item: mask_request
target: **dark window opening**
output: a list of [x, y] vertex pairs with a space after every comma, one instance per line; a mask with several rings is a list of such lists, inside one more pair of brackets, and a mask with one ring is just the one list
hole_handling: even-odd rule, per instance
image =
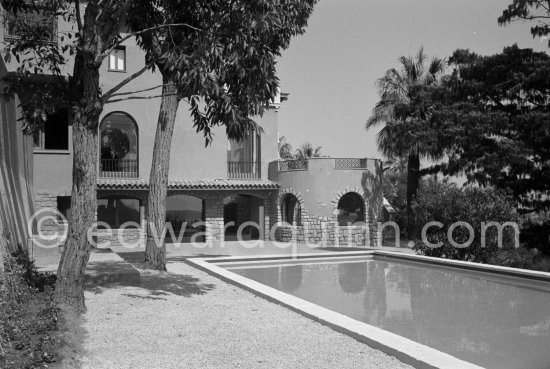
[[47, 118], [44, 124], [43, 133], [43, 144], [42, 148], [46, 150], [69, 150], [69, 115], [67, 109], [60, 109], [59, 111], [47, 115]]
[[[106, 222], [112, 229], [117, 229], [126, 223], [133, 222], [140, 224], [140, 201], [136, 199], [118, 198], [108, 198], [104, 199], [98, 199], [98, 205], [97, 216], [98, 222]], [[136, 228], [135, 224], [133, 225], [128, 224], [125, 228]]]
[[301, 226], [301, 209], [300, 204], [298, 200], [295, 196], [291, 194], [287, 194], [284, 198], [281, 205], [281, 209], [282, 221], [294, 225]]
[[344, 226], [351, 225], [357, 222], [364, 222], [365, 219], [364, 214], [364, 202], [361, 196], [355, 193], [347, 193], [340, 198], [338, 205], [338, 222], [340, 226]]
[[71, 197], [69, 196], [58, 196], [57, 199], [57, 210], [68, 220], [69, 213], [71, 202]]

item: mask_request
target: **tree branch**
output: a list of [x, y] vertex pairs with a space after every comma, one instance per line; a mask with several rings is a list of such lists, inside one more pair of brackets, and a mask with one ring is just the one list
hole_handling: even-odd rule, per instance
[[141, 75], [150, 68], [151, 64], [151, 63], [145, 65], [142, 69], [136, 72], [127, 78], [122, 81], [103, 95], [102, 100], [103, 103], [106, 103], [107, 101], [112, 95], [123, 87], [131, 81]]
[[140, 93], [143, 92], [149, 91], [162, 87], [172, 85], [170, 84], [161, 84], [156, 86], [140, 90], [130, 91], [132, 92], [115, 93], [111, 94], [110, 97], [127, 95]]
[[101, 60], [105, 59], [114, 49], [130, 38], [141, 34], [159, 29], [167, 27], [187, 27], [197, 31], [203, 31], [200, 29], [184, 23], [172, 23], [170, 24], [165, 24], [159, 25], [152, 27], [147, 28], [143, 30], [130, 33], [123, 37], [106, 50], [101, 56]]
[[76, 16], [78, 30], [80, 35], [80, 31], [81, 33], [83, 28], [82, 22], [80, 8], [80, 1], [78, 0], [74, 0]]
[[111, 100], [105, 102], [105, 104], [113, 103], [122, 101], [131, 100], [140, 100], [151, 99], [168, 96], [184, 96], [184, 94], [178, 93], [173, 93], [171, 94], [164, 94], [148, 96], [132, 96], [124, 98]]

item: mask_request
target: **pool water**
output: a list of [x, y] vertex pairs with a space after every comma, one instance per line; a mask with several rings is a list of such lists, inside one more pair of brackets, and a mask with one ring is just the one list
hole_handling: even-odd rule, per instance
[[339, 313], [410, 339], [461, 359], [488, 368], [535, 369], [550, 369], [550, 283], [534, 282], [524, 279], [472, 272], [454, 268], [445, 268], [417, 262], [377, 260], [366, 260], [341, 262], [335, 261], [280, 265], [251, 265], [223, 266], [228, 270]]

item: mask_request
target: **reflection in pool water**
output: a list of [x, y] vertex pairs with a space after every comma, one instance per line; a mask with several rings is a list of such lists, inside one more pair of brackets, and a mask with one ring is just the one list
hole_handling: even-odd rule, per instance
[[460, 359], [489, 368], [510, 368], [549, 369], [550, 363], [550, 288], [520, 286], [514, 278], [493, 277], [489, 280], [466, 271], [434, 267], [427, 265], [396, 261], [367, 260], [362, 262], [326, 263], [283, 266], [227, 268], [234, 272], [319, 305], [450, 354]]

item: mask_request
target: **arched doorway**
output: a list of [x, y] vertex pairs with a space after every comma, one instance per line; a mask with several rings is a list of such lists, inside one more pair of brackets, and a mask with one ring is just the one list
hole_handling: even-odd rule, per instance
[[104, 117], [100, 125], [100, 177], [127, 178], [138, 178], [138, 126], [132, 117], [125, 113], [121, 112], [113, 112]]
[[287, 223], [293, 225], [301, 226], [301, 209], [300, 204], [296, 196], [292, 194], [286, 194], [283, 198], [281, 205], [281, 215], [282, 221]]
[[345, 226], [352, 225], [358, 222], [364, 222], [365, 220], [364, 200], [360, 195], [356, 193], [351, 192], [343, 195], [340, 199], [338, 203], [338, 222], [339, 226]]
[[171, 235], [167, 233], [164, 241], [168, 243], [183, 242], [205, 242], [205, 212], [204, 201], [197, 197], [185, 195], [173, 195], [166, 198], [166, 222], [170, 223], [174, 232], [175, 238]]
[[225, 241], [237, 240], [239, 228], [246, 222], [253, 222], [254, 224], [243, 227], [241, 235], [243, 240], [255, 240], [260, 239], [263, 233], [264, 203], [262, 199], [248, 195], [235, 195], [224, 198], [224, 208]]

